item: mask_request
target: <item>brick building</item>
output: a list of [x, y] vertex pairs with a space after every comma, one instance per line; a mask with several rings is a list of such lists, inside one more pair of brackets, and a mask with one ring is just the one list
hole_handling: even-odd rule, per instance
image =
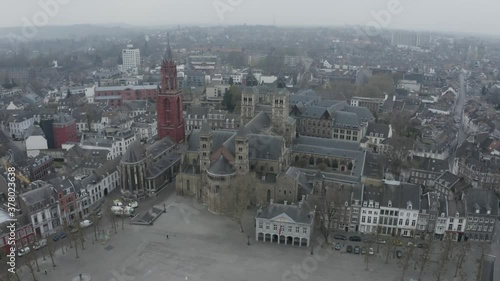
[[123, 100], [146, 100], [150, 99], [155, 100], [158, 94], [158, 86], [154, 85], [128, 85], [126, 86], [116, 86], [100, 87], [96, 87], [94, 100], [97, 102], [102, 101], [106, 101], [108, 105], [115, 106], [119, 106], [123, 104]]
[[78, 142], [78, 135], [77, 130], [76, 123], [75, 119], [68, 115], [63, 113], [59, 113], [58, 115], [54, 117], [54, 121], [52, 125], [54, 140], [54, 148], [61, 148], [62, 145], [71, 142]]

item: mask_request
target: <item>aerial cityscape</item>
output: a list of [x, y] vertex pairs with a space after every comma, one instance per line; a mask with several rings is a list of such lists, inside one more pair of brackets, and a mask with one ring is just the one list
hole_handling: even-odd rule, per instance
[[[181, 280], [204, 281], [332, 280], [355, 281], [500, 281], [500, 142], [500, 35], [493, 22], [500, 5], [490, 1], [443, 0], [438, 3], [397, 0], [347, 1], [298, 1], [190, 0], [100, 1], [42, 0], [37, 3], [0, 3], [7, 11], [0, 21], [0, 281], [138, 281]], [[479, 5], [485, 13], [471, 15]]]

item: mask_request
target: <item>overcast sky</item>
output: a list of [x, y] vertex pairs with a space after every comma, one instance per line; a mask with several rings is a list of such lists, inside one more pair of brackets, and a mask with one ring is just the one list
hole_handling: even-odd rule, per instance
[[[20, 26], [24, 24], [23, 17], [33, 23], [36, 14], [43, 20], [43, 10], [39, 3], [44, 2], [57, 2], [66, 4], [59, 4], [59, 11], [49, 16], [48, 25], [125, 23], [133, 25], [208, 24], [230, 25], [235, 24], [273, 24], [273, 17], [277, 26], [294, 25], [315, 25], [372, 24], [375, 19], [374, 13], [384, 10], [386, 15], [392, 12], [390, 20], [378, 20], [381, 24], [390, 29], [408, 29], [475, 32], [500, 35], [497, 18], [500, 11], [500, 0], [139, 0], [0, 0], [0, 27]], [[391, 3], [397, 6], [393, 9], [387, 9]], [[214, 6], [220, 7], [218, 11]]]

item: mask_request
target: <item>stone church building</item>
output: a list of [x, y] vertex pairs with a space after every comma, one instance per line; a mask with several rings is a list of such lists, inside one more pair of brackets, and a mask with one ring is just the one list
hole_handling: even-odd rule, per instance
[[257, 102], [261, 99], [258, 87], [248, 87], [243, 90], [241, 108], [243, 123], [236, 132], [220, 130], [212, 131], [206, 122], [199, 130], [193, 130], [187, 138], [187, 151], [182, 159], [181, 170], [176, 179], [177, 194], [187, 196], [194, 196], [208, 207], [211, 212], [218, 213], [223, 213], [221, 201], [224, 193], [229, 191], [232, 181], [237, 177], [245, 175], [255, 175], [258, 183], [253, 192], [252, 203], [258, 205], [262, 205], [273, 199], [277, 202], [289, 201], [296, 202], [301, 196], [299, 187], [291, 177], [286, 174], [289, 164], [288, 148], [296, 134], [295, 129], [295, 120], [289, 117], [289, 92], [278, 84], [278, 88], [270, 93], [266, 93], [271, 109], [258, 111]]

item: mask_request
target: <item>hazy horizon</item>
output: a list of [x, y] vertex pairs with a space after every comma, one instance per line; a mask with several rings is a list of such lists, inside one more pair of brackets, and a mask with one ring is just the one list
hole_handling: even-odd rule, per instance
[[[179, 25], [236, 25], [247, 24], [251, 25], [306, 26], [372, 25], [375, 23], [382, 28], [478, 34], [500, 35], [500, 31], [495, 28], [496, 11], [500, 10], [500, 2], [492, 0], [442, 0], [438, 1], [424, 0], [415, 1], [409, 0], [313, 0], [308, 1], [282, 0], [265, 1], [261, 0], [145, 0], [140, 2], [129, 0], [107, 0], [103, 1], [91, 0], [84, 1], [70, 0], [41, 0], [40, 3], [60, 3], [56, 9], [52, 8], [47, 11], [39, 5], [39, 1], [21, 2], [14, 0], [6, 0], [10, 13], [0, 16], [0, 27], [22, 27], [27, 22], [36, 23], [37, 15], [40, 23], [36, 26], [52, 26], [88, 24], [96, 25], [125, 24], [137, 27]], [[376, 14], [385, 14], [378, 20]], [[390, 20], [385, 16], [390, 14]]]

